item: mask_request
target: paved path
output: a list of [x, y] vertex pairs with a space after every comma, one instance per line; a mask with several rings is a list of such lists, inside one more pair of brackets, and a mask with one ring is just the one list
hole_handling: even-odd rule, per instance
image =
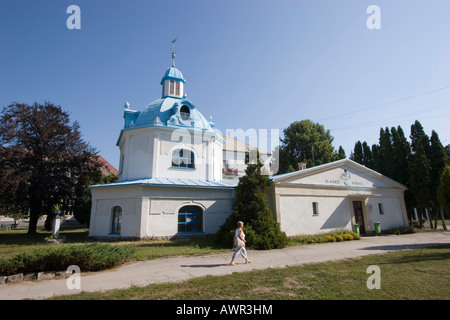
[[12, 300], [28, 298], [39, 299], [53, 296], [77, 293], [83, 291], [98, 291], [137, 286], [143, 286], [157, 283], [181, 281], [208, 275], [224, 275], [236, 272], [244, 272], [257, 269], [274, 268], [350, 258], [399, 250], [420, 248], [445, 244], [450, 244], [450, 232], [431, 232], [396, 236], [392, 235], [388, 236], [365, 237], [358, 241], [352, 241], [307, 245], [291, 247], [279, 250], [259, 251], [247, 251], [252, 263], [246, 265], [241, 257], [236, 259], [237, 266], [233, 267], [228, 265], [232, 252], [192, 257], [177, 257], [146, 261], [126, 264], [112, 270], [94, 273], [81, 274], [81, 290], [75, 289], [71, 290], [67, 288], [67, 279], [60, 279], [37, 281], [28, 281], [21, 283], [0, 285], [0, 300], [12, 299]]

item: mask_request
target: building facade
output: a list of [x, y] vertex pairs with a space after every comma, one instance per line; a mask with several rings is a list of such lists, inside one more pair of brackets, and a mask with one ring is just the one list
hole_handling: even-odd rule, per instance
[[[234, 190], [245, 169], [244, 157], [249, 151], [248, 145], [236, 142], [236, 146], [224, 149], [224, 143], [230, 143], [230, 139], [217, 133], [211, 120], [207, 120], [185, 94], [184, 89], [186, 82], [181, 72], [173, 64], [165, 73], [161, 81], [162, 96], [140, 111], [132, 109], [126, 102], [124, 112], [124, 126], [120, 132], [117, 144], [120, 150], [120, 165], [117, 183], [91, 186], [92, 203], [89, 236], [99, 238], [167, 238], [214, 234], [232, 212]], [[350, 160], [343, 160], [288, 174], [272, 177], [274, 184], [269, 196], [275, 217], [288, 236], [323, 232], [338, 228], [350, 228], [359, 223], [362, 234], [373, 231], [373, 222], [380, 222], [384, 229], [407, 225], [406, 211], [403, 198], [404, 186]], [[234, 161], [223, 161], [227, 156]]]

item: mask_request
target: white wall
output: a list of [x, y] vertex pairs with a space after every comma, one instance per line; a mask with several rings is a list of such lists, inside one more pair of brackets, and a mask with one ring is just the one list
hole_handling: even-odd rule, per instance
[[[352, 201], [361, 201], [363, 205], [366, 232], [374, 232], [374, 222], [380, 222], [382, 230], [390, 229], [407, 225], [407, 220], [403, 197], [403, 193], [397, 190], [388, 190], [374, 189], [371, 193], [366, 190], [365, 195], [355, 196], [353, 190], [349, 190], [334, 188], [310, 188], [297, 186], [296, 188], [290, 187], [275, 187], [275, 194], [271, 195], [270, 203], [275, 212], [281, 228], [289, 236], [308, 234], [316, 234], [330, 231], [337, 228], [345, 228], [352, 231], [352, 226], [355, 222], [353, 212]], [[313, 202], [317, 202], [319, 207], [319, 213], [317, 216], [313, 215]], [[378, 203], [383, 203], [384, 214], [379, 214]]]
[[203, 209], [203, 234], [214, 234], [232, 212], [233, 190], [229, 189], [210, 189], [206, 188], [158, 187], [127, 186], [129, 187], [104, 187], [91, 189], [92, 199], [91, 221], [89, 235], [99, 237], [107, 236], [118, 237], [111, 234], [112, 218], [112, 208], [117, 205], [123, 208], [121, 237], [155, 238], [164, 237], [172, 237], [178, 233], [178, 210], [182, 207], [188, 205], [196, 205]]
[[[289, 236], [304, 234], [314, 234], [329, 231], [338, 228], [346, 228], [351, 229], [351, 213], [348, 199], [341, 197], [325, 197], [303, 196], [284, 196], [280, 198], [280, 206], [281, 218], [280, 225], [282, 230]], [[319, 215], [313, 215], [313, 202], [318, 202]]]
[[[212, 139], [211, 134], [203, 134], [201, 131], [195, 134], [182, 129], [178, 130], [160, 128], [156, 127], [149, 127], [147, 128], [128, 130], [124, 131], [119, 144], [123, 161], [121, 164], [119, 181], [126, 181], [149, 178], [151, 177], [193, 179], [201, 180], [220, 181], [222, 176], [222, 143], [216, 139]], [[195, 168], [178, 168], [172, 167], [172, 155], [173, 151], [180, 148], [193, 151], [195, 156]]]

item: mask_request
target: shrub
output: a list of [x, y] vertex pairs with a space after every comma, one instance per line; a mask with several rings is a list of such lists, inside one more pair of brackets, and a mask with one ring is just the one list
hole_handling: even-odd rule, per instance
[[355, 232], [351, 232], [351, 234], [355, 240], [360, 240], [361, 238], [359, 234]]
[[244, 232], [246, 236], [246, 243], [247, 247], [259, 250], [282, 248], [288, 244], [288, 240], [286, 234], [280, 230], [280, 225], [273, 217], [273, 213], [267, 202], [267, 191], [273, 182], [266, 176], [261, 174], [262, 163], [257, 164], [251, 164], [247, 166], [246, 175], [239, 179], [239, 183], [235, 190], [235, 198], [233, 204], [233, 212], [227, 219], [217, 232], [215, 237], [216, 243], [224, 247], [231, 246], [238, 221], [244, 221]]
[[387, 230], [386, 233], [391, 234], [397, 235], [406, 234], [415, 233], [414, 228], [412, 227], [406, 226], [408, 227], [400, 227]]
[[355, 238], [349, 233], [346, 233], [342, 234], [342, 236], [344, 240], [345, 241], [352, 240]]
[[335, 237], [337, 242], [341, 242], [345, 240], [343, 238], [342, 235], [336, 235]]
[[71, 265], [77, 265], [83, 272], [90, 271], [98, 271], [113, 267], [124, 262], [129, 259], [135, 250], [135, 246], [124, 245], [120, 246], [116, 245], [95, 243], [76, 245], [57, 247], [42, 248], [32, 252], [28, 252], [17, 255], [10, 259], [0, 259], [0, 275], [8, 275], [20, 273], [48, 271], [65, 271]]

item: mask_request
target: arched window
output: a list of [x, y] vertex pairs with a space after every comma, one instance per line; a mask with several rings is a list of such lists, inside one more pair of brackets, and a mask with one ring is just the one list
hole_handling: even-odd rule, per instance
[[172, 156], [172, 167], [183, 168], [195, 168], [195, 165], [194, 152], [184, 149], [177, 149], [173, 151]]
[[185, 206], [180, 209], [178, 213], [178, 232], [203, 232], [203, 209], [198, 206], [194, 206]]
[[189, 120], [190, 116], [190, 110], [188, 106], [184, 105], [183, 105], [180, 110], [180, 115], [182, 120], [185, 121]]
[[112, 210], [112, 221], [111, 234], [118, 235], [120, 235], [121, 231], [122, 210], [123, 209], [119, 206], [114, 206]]

